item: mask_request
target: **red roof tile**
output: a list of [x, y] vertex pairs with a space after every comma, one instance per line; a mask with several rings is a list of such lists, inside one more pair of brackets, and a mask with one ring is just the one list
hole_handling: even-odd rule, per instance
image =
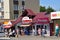
[[42, 20], [43, 19], [44, 20], [45, 19], [49, 21], [49, 18], [46, 14], [45, 16], [46, 12], [39, 12], [41, 13], [37, 13], [33, 20], [33, 22], [39, 22], [36, 20], [41, 19]]

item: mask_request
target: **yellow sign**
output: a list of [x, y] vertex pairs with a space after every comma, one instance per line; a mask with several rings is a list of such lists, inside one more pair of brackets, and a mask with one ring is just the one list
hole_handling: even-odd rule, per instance
[[8, 25], [8, 21], [6, 21], [5, 20], [4, 25]]

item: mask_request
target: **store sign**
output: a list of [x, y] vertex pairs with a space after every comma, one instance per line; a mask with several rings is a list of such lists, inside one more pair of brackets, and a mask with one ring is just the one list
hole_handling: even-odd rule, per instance
[[32, 22], [32, 19], [28, 19], [30, 18], [26, 16], [27, 17], [23, 17], [22, 19], [22, 23], [28, 23]]
[[60, 19], [60, 12], [51, 12], [51, 19]]
[[47, 22], [47, 20], [44, 20], [38, 19], [38, 22]]
[[37, 21], [38, 24], [44, 24], [49, 23], [49, 22], [48, 18], [38, 18]]

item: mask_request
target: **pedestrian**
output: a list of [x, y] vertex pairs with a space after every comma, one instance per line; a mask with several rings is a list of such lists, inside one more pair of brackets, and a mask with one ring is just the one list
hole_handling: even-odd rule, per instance
[[58, 24], [56, 24], [55, 29], [55, 36], [57, 36], [58, 38], [59, 32], [59, 28]]
[[38, 31], [38, 35], [42, 36], [41, 35], [41, 28], [39, 28]]
[[5, 37], [8, 37], [8, 32], [6, 28], [5, 31]]
[[35, 29], [32, 29], [32, 35], [35, 35]]
[[24, 34], [24, 30], [22, 28], [21, 30], [21, 34], [23, 37]]
[[16, 29], [16, 37], [20, 36], [19, 35], [19, 29]]
[[9, 37], [13, 36], [12, 35], [12, 32], [10, 28], [9, 30]]
[[45, 28], [43, 28], [42, 31], [42, 36], [45, 37]]
[[14, 29], [12, 32], [13, 37], [15, 37], [16, 34]]

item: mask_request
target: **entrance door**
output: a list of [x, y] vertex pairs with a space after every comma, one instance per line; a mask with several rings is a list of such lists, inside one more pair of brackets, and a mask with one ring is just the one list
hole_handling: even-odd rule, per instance
[[50, 28], [49, 24], [38, 24], [37, 27], [37, 31], [40, 27], [41, 31], [44, 27], [47, 33], [46, 36], [50, 36]]
[[46, 36], [50, 36], [50, 28], [49, 24], [44, 24], [45, 29], [47, 33], [46, 32]]
[[43, 26], [42, 24], [38, 24], [37, 27], [37, 31], [40, 27], [42, 30]]
[[43, 24], [39, 24], [35, 27], [37, 28], [37, 34], [40, 35], [38, 34], [42, 35], [42, 30], [44, 26]]

